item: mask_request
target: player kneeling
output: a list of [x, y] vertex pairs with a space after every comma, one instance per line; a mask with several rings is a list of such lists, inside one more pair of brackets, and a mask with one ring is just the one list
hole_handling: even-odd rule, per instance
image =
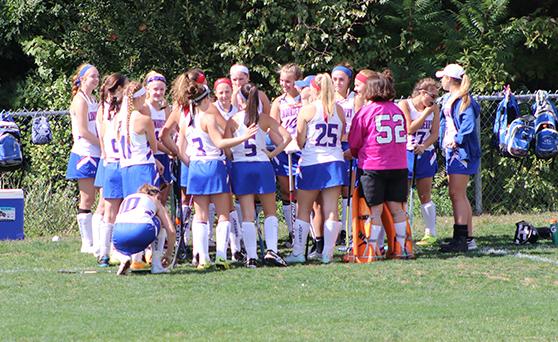
[[[125, 275], [129, 268], [131, 263], [131, 255], [142, 251], [147, 248], [151, 243], [153, 253], [151, 273], [164, 273], [168, 272], [169, 261], [172, 256], [176, 235], [168, 212], [157, 197], [160, 191], [158, 188], [144, 183], [137, 193], [127, 196], [123, 201], [116, 219], [113, 232], [113, 243], [115, 248], [120, 255], [121, 263], [117, 275]], [[168, 236], [168, 248], [163, 258], [163, 251], [165, 239], [165, 235]], [[162, 222], [163, 230], [161, 228]]]

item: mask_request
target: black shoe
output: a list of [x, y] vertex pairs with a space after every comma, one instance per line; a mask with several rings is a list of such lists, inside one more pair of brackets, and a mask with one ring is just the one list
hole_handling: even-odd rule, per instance
[[347, 231], [343, 230], [339, 232], [338, 238], [336, 242], [336, 245], [345, 245], [346, 241], [346, 232]]
[[271, 250], [267, 250], [266, 254], [264, 257], [264, 263], [269, 266], [273, 266], [286, 267], [287, 265], [286, 261], [277, 253]]
[[253, 268], [253, 269], [257, 268], [257, 260], [253, 258], [246, 260], [246, 267], [249, 268]]
[[245, 261], [245, 253], [244, 255], [241, 251], [236, 251], [232, 257], [232, 261], [235, 263], [244, 263]]
[[440, 249], [440, 252], [446, 253], [467, 252], [468, 250], [467, 240], [466, 237], [456, 237], [446, 244], [443, 244]]

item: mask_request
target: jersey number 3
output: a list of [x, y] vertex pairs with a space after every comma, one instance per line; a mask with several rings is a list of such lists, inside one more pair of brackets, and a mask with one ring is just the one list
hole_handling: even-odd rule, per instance
[[[377, 144], [389, 144], [393, 142], [395, 137], [395, 143], [406, 143], [407, 139], [405, 131], [405, 119], [401, 114], [397, 114], [393, 115], [393, 117], [388, 114], [384, 114], [375, 116], [376, 129], [378, 132], [376, 139]], [[390, 122], [396, 123], [394, 127], [387, 125], [383, 125]]]

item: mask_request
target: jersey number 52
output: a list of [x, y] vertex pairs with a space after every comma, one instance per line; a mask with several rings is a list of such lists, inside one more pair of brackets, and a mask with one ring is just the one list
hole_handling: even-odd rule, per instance
[[[396, 114], [392, 116], [388, 114], [382, 114], [375, 117], [376, 130], [378, 131], [378, 135], [376, 137], [376, 142], [379, 144], [391, 144], [395, 139], [395, 143], [406, 143], [407, 139], [405, 129], [405, 120], [402, 114]], [[387, 124], [393, 122], [395, 125], [392, 127]]]

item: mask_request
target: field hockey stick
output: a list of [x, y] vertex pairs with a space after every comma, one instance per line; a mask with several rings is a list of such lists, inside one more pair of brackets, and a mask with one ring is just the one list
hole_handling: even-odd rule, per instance
[[353, 165], [353, 161], [351, 158], [349, 165], [349, 175], [348, 194], [345, 219], [345, 226], [346, 232], [345, 237], [345, 241], [346, 253], [349, 249], [349, 237], [352, 236], [352, 212], [351, 208], [352, 186], [352, 179]]
[[414, 204], [413, 196], [414, 192], [414, 188], [416, 187], [416, 166], [418, 158], [418, 155], [415, 153], [413, 158], [412, 177], [411, 185], [409, 193], [408, 206], [408, 210], [409, 224], [412, 230], [413, 226], [414, 220], [414, 214], [413, 210]]
[[288, 158], [288, 165], [289, 171], [288, 169], [289, 181], [289, 193], [290, 213], [290, 217], [287, 219], [290, 219], [292, 229], [293, 233], [293, 237], [294, 239], [294, 234], [296, 214], [296, 209], [294, 201], [294, 190], [292, 166], [292, 152], [288, 152], [287, 154]]
[[[182, 208], [182, 199], [180, 186], [179, 182], [180, 176], [180, 171], [181, 167], [180, 162], [176, 159], [173, 166], [173, 170], [175, 175], [173, 182], [173, 194], [174, 220], [176, 236], [173, 255], [170, 265], [173, 269], [179, 260], [183, 260], [185, 257], [185, 251], [186, 247], [184, 241], [184, 224]], [[191, 204], [192, 198], [190, 198], [190, 206]]]
[[255, 223], [257, 230], [258, 238], [258, 242], [260, 253], [260, 258], [262, 262], [263, 262], [265, 254], [265, 247], [259, 218], [260, 216], [260, 212], [262, 211], [262, 207], [261, 204], [256, 204], [255, 207]]

